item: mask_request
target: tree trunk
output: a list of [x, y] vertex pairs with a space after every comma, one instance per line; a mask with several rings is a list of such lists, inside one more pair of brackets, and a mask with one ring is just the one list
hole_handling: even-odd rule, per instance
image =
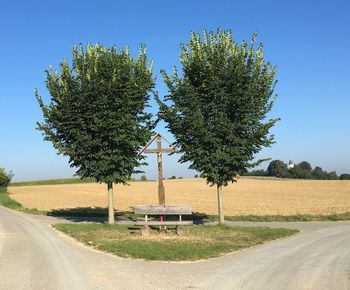
[[113, 194], [113, 183], [108, 183], [108, 218], [109, 224], [113, 224], [115, 223], [114, 214]]
[[225, 223], [224, 218], [223, 204], [222, 193], [222, 186], [217, 185], [218, 204], [219, 223], [221, 225], [223, 225]]

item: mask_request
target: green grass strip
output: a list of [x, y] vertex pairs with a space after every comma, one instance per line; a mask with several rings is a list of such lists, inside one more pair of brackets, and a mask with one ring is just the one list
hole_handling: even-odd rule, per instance
[[323, 221], [346, 221], [350, 220], [350, 212], [345, 212], [347, 213], [342, 213], [326, 215], [311, 215], [307, 214], [293, 215], [265, 215], [261, 216], [255, 215], [249, 215], [229, 216], [225, 217], [226, 220], [231, 221], [238, 221], [261, 222], [300, 222]]
[[8, 193], [4, 190], [6, 189], [2, 189], [1, 191], [0, 189], [0, 204], [6, 207], [13, 209], [21, 209], [23, 208], [22, 205], [17, 202], [9, 197]]
[[47, 185], [54, 185], [69, 184], [73, 184], [92, 183], [96, 183], [96, 181], [95, 179], [87, 178], [83, 179], [77, 178], [65, 178], [63, 179], [59, 179], [39, 180], [34, 181], [16, 182], [12, 183], [9, 185], [13, 187], [22, 186], [28, 186]]
[[21, 204], [14, 200], [10, 198], [9, 194], [4, 190], [6, 189], [1, 189], [0, 192], [0, 205], [4, 206], [11, 209], [22, 211], [28, 213], [34, 214], [38, 214], [47, 215], [47, 212], [43, 211], [40, 211], [36, 209], [30, 209], [24, 208]]

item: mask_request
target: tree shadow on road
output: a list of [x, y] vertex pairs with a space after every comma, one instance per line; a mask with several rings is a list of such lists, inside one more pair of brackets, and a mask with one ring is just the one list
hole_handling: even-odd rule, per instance
[[[60, 209], [54, 210], [47, 213], [47, 215], [59, 218], [63, 220], [74, 222], [95, 222], [104, 223], [108, 222], [108, 209], [99, 207], [79, 207], [75, 208]], [[142, 215], [137, 215], [132, 212], [134, 211], [120, 211], [116, 210], [115, 215], [116, 221], [121, 222], [132, 223], [138, 220], [141, 220], [145, 217]], [[204, 213], [195, 212], [191, 215], [183, 216], [183, 220], [193, 220], [194, 224], [203, 224], [208, 222], [212, 220], [212, 217]], [[168, 220], [179, 218], [174, 216], [175, 217], [167, 217]]]
[[[76, 207], [78, 208], [73, 208], [61, 209], [53, 210], [47, 213], [48, 216], [51, 216], [74, 222], [99, 222], [104, 223], [108, 221], [108, 209], [99, 207]], [[135, 216], [132, 211], [115, 211], [115, 216], [117, 220], [130, 221], [134, 221], [136, 217]]]

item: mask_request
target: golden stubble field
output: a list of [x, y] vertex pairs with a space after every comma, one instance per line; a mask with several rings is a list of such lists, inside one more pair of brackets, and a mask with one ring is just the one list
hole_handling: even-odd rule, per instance
[[[346, 212], [350, 212], [350, 181], [289, 180], [241, 178], [237, 183], [231, 184], [223, 189], [225, 215], [238, 215], [242, 214], [263, 215], [274, 215], [279, 214], [283, 215], [302, 214], [326, 214]], [[75, 184], [71, 185], [30, 186], [20, 187], [10, 187], [9, 192], [11, 197], [27, 208], [36, 208], [40, 210], [55, 210], [91, 207], [95, 208], [107, 207], [107, 197], [106, 186], [102, 184]], [[217, 214], [216, 188], [208, 186], [203, 179], [184, 179], [180, 180], [164, 180], [167, 204], [191, 204], [194, 212], [204, 212], [210, 214]], [[114, 189], [115, 206], [118, 211], [130, 211], [134, 205], [147, 204], [157, 204], [157, 182], [153, 181], [145, 182], [131, 182], [129, 186], [116, 185]]]

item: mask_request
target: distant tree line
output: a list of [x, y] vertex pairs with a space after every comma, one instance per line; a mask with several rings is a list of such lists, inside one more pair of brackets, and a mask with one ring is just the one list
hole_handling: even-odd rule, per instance
[[335, 171], [327, 172], [317, 165], [314, 169], [309, 162], [303, 161], [298, 164], [290, 164], [288, 165], [284, 162], [280, 160], [272, 160], [266, 170], [264, 169], [255, 170], [241, 174], [247, 176], [267, 176], [285, 178], [305, 179], [328, 180], [338, 180], [336, 179], [345, 180], [350, 180], [350, 174], [343, 173], [339, 177]]

